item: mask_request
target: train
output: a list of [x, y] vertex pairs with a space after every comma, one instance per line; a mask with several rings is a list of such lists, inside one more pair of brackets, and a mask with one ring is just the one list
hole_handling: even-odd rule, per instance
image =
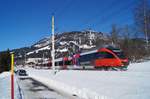
[[[129, 64], [129, 59], [125, 56], [123, 51], [121, 49], [109, 46], [110, 47], [104, 47], [94, 50], [82, 53], [78, 53], [68, 57], [64, 57], [56, 59], [55, 60], [55, 66], [60, 68], [63, 69], [85, 69], [83, 70], [89, 69], [93, 69], [102, 70], [100, 69], [109, 70], [127, 70], [127, 68]], [[51, 62], [49, 62], [50, 67], [51, 66]]]

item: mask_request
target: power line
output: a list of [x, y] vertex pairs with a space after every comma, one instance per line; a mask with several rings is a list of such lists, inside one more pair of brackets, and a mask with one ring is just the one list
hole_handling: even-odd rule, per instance
[[[109, 14], [109, 15], [105, 17], [105, 15], [104, 15], [102, 20], [101, 18], [101, 22], [100, 24], [98, 20], [95, 24], [95, 25], [99, 25], [104, 24], [104, 21], [106, 24], [106, 21], [109, 22], [107, 21], [113, 18], [113, 17], [118, 16], [122, 13], [124, 12], [122, 11], [126, 11], [130, 9], [131, 9], [130, 6], [133, 7], [133, 4], [135, 4], [135, 1], [132, 1], [132, 2], [125, 6], [123, 6], [118, 10]], [[111, 17], [111, 18], [110, 19], [110, 17]]]
[[[112, 9], [115, 5], [115, 4], [119, 4], [123, 2], [118, 2], [121, 0], [114, 0], [116, 1], [112, 1], [114, 2], [110, 4], [112, 5], [108, 7], [108, 9], [101, 11], [105, 13], [101, 13], [99, 14], [100, 13], [96, 14], [99, 16], [90, 17], [92, 18], [87, 20], [89, 21], [81, 24], [80, 23], [80, 27], [83, 26], [85, 26], [85, 23], [87, 25], [91, 22], [96, 20], [96, 19], [100, 20], [99, 19], [101, 20], [101, 24], [100, 24], [98, 20], [95, 24], [93, 23], [91, 23], [95, 26], [98, 26], [105, 23], [109, 21], [107, 20], [113, 19], [109, 17], [115, 17], [117, 15], [118, 16], [122, 14], [120, 13], [124, 13], [123, 12], [128, 10], [131, 8], [128, 6], [131, 6], [137, 3], [134, 2], [137, 0], [134, 0], [126, 5], [124, 6], [121, 5], [121, 7], [117, 9], [120, 9], [116, 11], [116, 10], [112, 12]], [[104, 14], [110, 12], [112, 13], [110, 13], [106, 15], [107, 14]], [[104, 15], [102, 16], [100, 15]], [[101, 19], [99, 18], [101, 17]]]
[[[122, 8], [114, 13], [118, 13], [118, 14], [111, 13], [108, 17], [106, 17], [104, 19], [101, 19], [101, 23], [98, 20], [96, 24], [94, 24], [95, 26], [100, 26], [101, 25], [102, 27], [101, 28], [102, 28], [107, 25], [104, 25], [105, 22], [105, 24], [109, 22], [109, 20], [112, 20], [112, 18], [116, 17], [115, 18], [117, 18], [120, 17], [122, 13], [124, 13], [126, 11], [130, 10], [130, 9], [134, 8], [134, 6], [130, 6], [129, 8], [128, 5], [121, 8]], [[135, 4], [135, 2], [130, 3], [130, 5]], [[109, 18], [109, 16], [111, 16], [111, 18]], [[118, 20], [120, 20], [120, 18]], [[124, 10], [121, 10], [124, 9]], [[103, 25], [102, 25], [103, 24]]]
[[[112, 12], [113, 6], [114, 8], [115, 4], [119, 4], [123, 2], [118, 2], [121, 0], [115, 0], [108, 6], [110, 7], [104, 7], [108, 9], [101, 11], [104, 13], [99, 13], [94, 16], [94, 19], [93, 16], [89, 19], [88, 18], [88, 22], [87, 20], [86, 23], [83, 23], [79, 26], [82, 26], [84, 24], [85, 27], [85, 24], [87, 24], [87, 25], [91, 22], [97, 19], [99, 20], [100, 19], [101, 21], [101, 23], [98, 22], [100, 21], [95, 22], [97, 23], [93, 25], [96, 26], [98, 26], [105, 23], [106, 25], [106, 22], [110, 22], [107, 20], [111, 20], [112, 18], [113, 17], [121, 15], [120, 13], [123, 13], [124, 9], [126, 12], [128, 8], [129, 10], [129, 7], [132, 3], [132, 6], [134, 2], [135, 4], [135, 0], [134, 0], [129, 4], [128, 4], [125, 6], [121, 6], [121, 8], [117, 8], [120, 10], [114, 11]], [[56, 21], [60, 20], [60, 16], [61, 18], [63, 16], [65, 12], [67, 12], [68, 7], [72, 5], [73, 4], [73, 0], [70, 0], [70, 1], [66, 3], [66, 4], [61, 10], [57, 11], [56, 12], [56, 17], [58, 17], [58, 20]], [[111, 13], [110, 13], [106, 15], [105, 13], [109, 13], [107, 12], [111, 12]], [[101, 16], [102, 14], [104, 16]], [[101, 20], [100, 18], [101, 17]]]
[[[107, 13], [111, 11], [112, 10], [109, 10], [113, 8], [115, 4], [121, 4], [123, 2], [119, 0], [114, 0], [114, 1], [104, 8], [100, 14], [100, 12], [90, 18], [89, 18], [85, 21], [81, 23], [80, 27], [83, 26], [89, 25], [89, 23], [93, 22], [91, 21], [96, 21], [96, 19], [100, 18], [103, 13], [104, 16], [106, 12]], [[92, 26], [88, 27], [89, 28]], [[79, 26], [78, 24], [77, 26]], [[109, 6], [109, 7], [108, 8], [108, 6]], [[104, 11], [104, 9], [105, 9], [105, 10]]]
[[[87, 21], [83, 24], [88, 24], [92, 21], [96, 20], [98, 18], [100, 18], [98, 17], [102, 15], [100, 14], [104, 14], [108, 11], [110, 11], [110, 9], [114, 7], [114, 4], [119, 3], [117, 2], [122, 3], [118, 1], [121, 1], [119, 0], [114, 0], [111, 4], [106, 7], [104, 9], [106, 10], [101, 10], [103, 11], [96, 14], [96, 15], [91, 17], [90, 19], [86, 20]], [[107, 7], [109, 6], [109, 8]], [[93, 18], [94, 18], [94, 19], [93, 20]]]
[[55, 21], [55, 23], [58, 23], [56, 24], [57, 26], [54, 26], [58, 29], [55, 31], [58, 31], [60, 27], [58, 27], [59, 22], [60, 24], [60, 20], [62, 16], [63, 16], [66, 11], [67, 13], [67, 10], [72, 4], [74, 0], [68, 0], [70, 1], [66, 0], [66, 4], [65, 2], [63, 7], [58, 7], [58, 8], [54, 10], [55, 17], [57, 18]]
[[61, 17], [64, 13], [65, 12], [67, 12], [66, 8], [67, 10], [72, 4], [74, 0], [69, 0], [69, 1], [65, 3], [64, 7], [60, 8], [60, 10], [58, 10], [58, 12], [56, 14], [57, 17]]

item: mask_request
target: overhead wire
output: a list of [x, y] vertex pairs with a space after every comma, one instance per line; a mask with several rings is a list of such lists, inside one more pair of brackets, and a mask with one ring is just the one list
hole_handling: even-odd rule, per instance
[[122, 13], [131, 9], [130, 7], [134, 7], [132, 6], [134, 5], [136, 0], [135, 1], [133, 0], [133, 1], [125, 6], [123, 6], [119, 9], [116, 11], [111, 13], [107, 16], [103, 16], [102, 20], [101, 18], [101, 24], [100, 21], [98, 21], [94, 24], [95, 26], [98, 25], [98, 26], [103, 24], [103, 26], [105, 22], [105, 25], [108, 21], [109, 23], [109, 19], [110, 20], [117, 16], [120, 17]]
[[[117, 5], [122, 3], [122, 1], [118, 0], [114, 0], [109, 6], [109, 7], [104, 10], [100, 13], [97, 14], [98, 16], [95, 15], [90, 18], [92, 19], [88, 19], [88, 21], [84, 23], [80, 24], [80, 26], [84, 26], [84, 29], [86, 25], [87, 26], [88, 24], [88, 28], [92, 28], [91, 27], [93, 28], [93, 26], [98, 26], [102, 24], [106, 24], [104, 23], [109, 22], [107, 21], [113, 18], [111, 17], [115, 17], [117, 15], [118, 16], [122, 14], [120, 13], [124, 13], [122, 12], [127, 11], [128, 8], [129, 10], [129, 6], [133, 5], [133, 2], [134, 4], [136, 0], [134, 0], [126, 5], [127, 6], [122, 6], [121, 4], [121, 8], [120, 6], [116, 12], [116, 10], [112, 11], [112, 10], [116, 3]], [[99, 20], [101, 20], [101, 23], [99, 23]], [[95, 21], [97, 20], [97, 21], [95, 24], [94, 21]], [[102, 13], [103, 12], [105, 13]], [[109, 12], [111, 13], [108, 13]]]
[[84, 23], [84, 24], [88, 24], [93, 21], [94, 21], [98, 18], [103, 14], [108, 13], [109, 10], [110, 12], [110, 9], [114, 7], [114, 4], [119, 3], [117, 2], [121, 3], [120, 0], [115, 0], [107, 6], [106, 5], [104, 9], [106, 9], [101, 11], [102, 12], [98, 11], [98, 13], [90, 18], [87, 19]]
[[65, 9], [68, 9], [72, 4], [74, 0], [66, 0], [66, 2], [65, 2], [63, 7], [60, 7], [55, 10], [53, 11], [55, 11], [54, 14], [56, 18], [57, 18], [55, 22], [57, 23], [56, 26], [55, 30], [57, 31], [61, 28], [57, 26], [59, 25], [59, 24], [61, 20], [60, 20], [63, 16], [65, 12], [66, 14], [67, 10]]
[[[109, 22], [109, 20], [113, 20], [111, 19], [117, 16], [118, 18], [121, 14], [122, 13], [125, 11], [126, 11], [130, 8], [128, 7], [133, 5], [133, 2], [134, 4], [136, 0], [134, 0], [128, 4], [124, 6], [120, 6], [122, 7], [117, 9], [119, 10], [112, 11], [113, 8], [115, 4], [120, 4], [123, 2], [119, 0], [114, 0], [113, 2], [106, 7], [105, 8], [105, 9], [90, 18], [89, 18], [85, 21], [80, 24], [80, 26], [84, 26], [89, 25], [90, 27], [90, 24], [94, 25], [95, 27], [99, 26], [103, 24], [105, 24]], [[70, 0], [66, 2], [63, 8], [59, 8], [56, 10], [55, 11], [55, 15], [58, 19], [57, 20], [58, 24], [60, 23], [59, 21], [62, 17], [66, 13], [68, 8], [72, 5], [74, 0]], [[59, 30], [60, 26], [56, 28], [58, 29], [56, 30]], [[96, 23], [93, 22], [96, 21]], [[104, 28], [104, 25], [103, 26]]]

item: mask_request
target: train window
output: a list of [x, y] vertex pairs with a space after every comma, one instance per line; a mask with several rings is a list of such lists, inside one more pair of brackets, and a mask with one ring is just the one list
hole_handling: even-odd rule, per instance
[[89, 60], [89, 56], [87, 55], [83, 55], [78, 59], [81, 61], [88, 61]]
[[100, 52], [100, 58], [115, 58], [114, 55], [110, 54], [112, 53], [104, 52]]
[[96, 52], [94, 55], [94, 59], [100, 58], [101, 57], [100, 53]]
[[97, 54], [99, 53], [90, 53], [92, 54], [88, 54], [80, 56], [79, 60], [82, 61], [90, 61], [97, 58]]

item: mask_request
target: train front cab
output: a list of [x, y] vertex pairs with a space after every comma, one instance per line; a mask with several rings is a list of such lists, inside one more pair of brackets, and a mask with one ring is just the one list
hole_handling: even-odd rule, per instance
[[95, 63], [95, 68], [104, 68], [102, 67], [107, 68], [112, 68], [123, 69], [127, 69], [128, 63], [129, 63], [127, 58], [125, 58], [125, 57], [122, 53], [124, 52], [114, 52], [106, 48], [101, 48], [100, 50], [99, 48], [97, 55], [98, 53], [97, 58], [96, 60], [95, 58], [95, 61], [94, 65]]

